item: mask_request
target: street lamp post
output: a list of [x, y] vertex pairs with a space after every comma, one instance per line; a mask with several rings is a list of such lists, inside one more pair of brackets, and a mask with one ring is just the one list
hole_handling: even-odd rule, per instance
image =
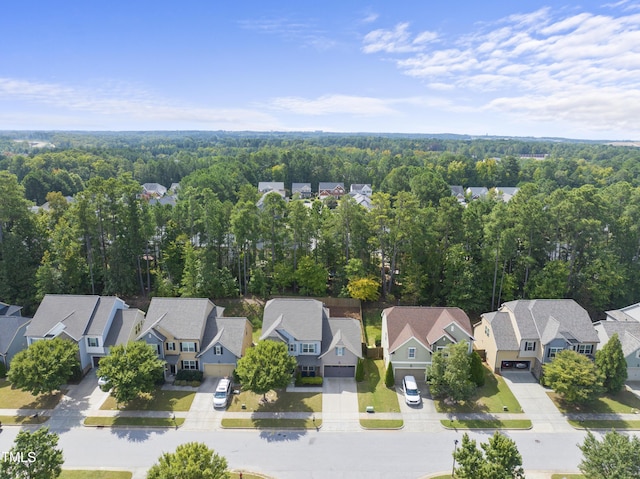
[[456, 463], [455, 454], [457, 451], [457, 447], [458, 441], [456, 438], [454, 441], [454, 448], [453, 463], [451, 476], [454, 477], [455, 477], [455, 465]]

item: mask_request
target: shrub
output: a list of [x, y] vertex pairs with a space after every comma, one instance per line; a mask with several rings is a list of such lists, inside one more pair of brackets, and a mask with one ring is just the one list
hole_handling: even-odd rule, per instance
[[381, 336], [379, 335], [378, 334], [375, 338], [375, 346], [377, 347], [381, 347]]
[[71, 375], [68, 380], [69, 383], [74, 384], [79, 384], [83, 377], [83, 373], [80, 367], [81, 366], [77, 366], [75, 367], [74, 367]]
[[176, 376], [176, 380], [195, 381], [202, 381], [203, 377], [203, 372], [196, 370], [186, 370], [182, 369], [177, 372]]
[[199, 387], [201, 384], [201, 382], [196, 380], [193, 380], [188, 382], [188, 385], [192, 387]]
[[356, 367], [355, 378], [356, 382], [362, 382], [364, 379], [364, 368], [363, 361], [362, 359], [358, 359]]
[[296, 380], [296, 386], [301, 386], [322, 385], [323, 381], [322, 377], [316, 376], [318, 377], [298, 377]]
[[475, 383], [478, 388], [484, 386], [485, 382], [484, 366], [483, 366], [481, 357], [475, 350], [471, 354], [470, 379]]
[[385, 376], [385, 385], [389, 388], [393, 388], [395, 384], [395, 382], [393, 370], [392, 363], [390, 362], [387, 368]]
[[0, 378], [5, 378], [7, 373], [6, 367], [4, 363], [0, 362]]

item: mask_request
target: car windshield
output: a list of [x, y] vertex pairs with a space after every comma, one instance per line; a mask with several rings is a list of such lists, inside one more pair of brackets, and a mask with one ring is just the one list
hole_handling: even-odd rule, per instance
[[409, 395], [418, 395], [418, 390], [416, 389], [407, 389], [406, 392]]
[[225, 398], [226, 396], [226, 392], [224, 391], [217, 391], [214, 397], [217, 398]]

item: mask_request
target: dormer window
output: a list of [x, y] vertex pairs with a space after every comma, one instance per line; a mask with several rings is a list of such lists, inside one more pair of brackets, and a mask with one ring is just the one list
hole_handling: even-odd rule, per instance
[[96, 348], [99, 347], [99, 340], [98, 338], [90, 337], [88, 338], [87, 339], [87, 346]]

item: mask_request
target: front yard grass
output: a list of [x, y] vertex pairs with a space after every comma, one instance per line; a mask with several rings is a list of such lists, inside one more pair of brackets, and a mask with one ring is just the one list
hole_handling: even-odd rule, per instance
[[[279, 391], [270, 391], [267, 395], [268, 402], [265, 403], [261, 402], [263, 396], [254, 393], [250, 391], [243, 391], [237, 395], [233, 395], [231, 403], [227, 410], [231, 412], [322, 412], [322, 393], [298, 392], [288, 392], [284, 390]], [[246, 407], [242, 408], [243, 403]]]
[[128, 471], [114, 471], [92, 470], [67, 470], [63, 469], [61, 474], [57, 479], [84, 479], [88, 478], [95, 479], [131, 479], [133, 474]]
[[563, 401], [559, 395], [553, 392], [547, 392], [548, 395], [560, 411], [566, 413], [583, 413], [587, 414], [600, 413], [606, 413], [631, 414], [640, 412], [640, 399], [630, 391], [623, 390], [614, 395], [606, 394], [590, 403], [578, 406], [570, 405]]
[[366, 344], [370, 346], [375, 346], [375, 339], [381, 336], [381, 314], [382, 310], [378, 308], [371, 309], [363, 309], [362, 312], [364, 329]]
[[497, 413], [501, 412], [518, 413], [523, 413], [522, 408], [502, 377], [494, 374], [489, 368], [485, 367], [485, 385], [477, 389], [475, 394], [470, 400], [456, 404], [448, 404], [441, 400], [434, 400], [436, 408], [438, 412], [452, 413]]
[[567, 421], [575, 428], [580, 429], [601, 429], [608, 430], [612, 429], [621, 430], [640, 430], [640, 420], [625, 420], [621, 419], [607, 420], [599, 420], [595, 419], [593, 420], [571, 420]]
[[50, 395], [42, 394], [35, 396], [28, 392], [12, 387], [11, 383], [5, 379], [0, 379], [0, 409], [54, 409], [62, 397], [63, 392], [59, 391]]
[[363, 428], [368, 429], [399, 429], [403, 427], [404, 423], [403, 419], [361, 419], [360, 424]]
[[28, 425], [41, 424], [47, 421], [50, 417], [40, 414], [36, 417], [30, 416], [23, 416], [19, 415], [13, 416], [0, 416], [0, 422], [4, 425]]
[[[120, 410], [135, 411], [133, 410], [172, 411], [189, 411], [196, 392], [156, 389], [152, 394], [143, 394], [138, 398], [129, 402], [123, 407], [119, 408]], [[102, 410], [118, 410], [115, 399], [110, 395], [99, 408]]]
[[357, 384], [359, 411], [366, 412], [367, 406], [373, 406], [375, 412], [400, 412], [396, 390], [387, 388], [384, 383], [384, 362], [380, 360], [365, 359], [364, 364], [365, 380]]
[[518, 420], [483, 419], [478, 420], [472, 419], [467, 420], [441, 420], [441, 424], [446, 428], [451, 429], [525, 429], [531, 429], [532, 425], [531, 421], [526, 419]]
[[312, 419], [262, 418], [230, 418], [226, 419], [222, 419], [221, 424], [223, 428], [236, 428], [271, 429], [314, 429], [320, 427], [322, 424], [322, 420], [316, 418], [315, 423]]
[[114, 417], [90, 416], [85, 419], [84, 424], [86, 426], [103, 426], [107, 427], [120, 426], [134, 426], [157, 427], [172, 427], [181, 426], [184, 422], [186, 418], [177, 418], [173, 419], [169, 418], [158, 418], [136, 417]]

